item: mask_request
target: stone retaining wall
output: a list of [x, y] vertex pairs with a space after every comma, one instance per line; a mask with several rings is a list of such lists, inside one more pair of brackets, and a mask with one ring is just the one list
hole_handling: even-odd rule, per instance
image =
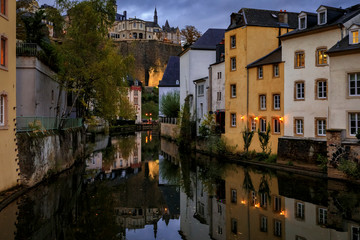
[[178, 125], [175, 124], [161, 123], [161, 136], [169, 137], [175, 140], [178, 137], [179, 133], [179, 129]]

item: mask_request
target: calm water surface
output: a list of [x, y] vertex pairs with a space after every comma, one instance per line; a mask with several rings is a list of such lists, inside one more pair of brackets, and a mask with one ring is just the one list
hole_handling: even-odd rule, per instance
[[124, 137], [97, 136], [88, 145], [91, 153], [85, 164], [79, 165], [55, 179], [34, 189], [11, 204], [0, 212], [0, 240], [15, 239], [53, 240], [72, 239], [192, 239], [196, 240], [209, 239], [249, 239], [332, 240], [343, 239], [360, 240], [359, 230], [360, 224], [360, 190], [359, 186], [337, 181], [327, 180], [243, 165], [227, 164], [220, 164], [221, 160], [212, 159], [204, 156], [179, 153], [175, 145], [157, 137], [150, 132], [144, 132]]

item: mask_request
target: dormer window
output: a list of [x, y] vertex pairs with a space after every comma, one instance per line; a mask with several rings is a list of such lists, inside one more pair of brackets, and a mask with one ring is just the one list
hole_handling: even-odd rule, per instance
[[359, 44], [359, 37], [360, 25], [358, 24], [354, 24], [348, 29], [349, 33], [349, 44]]
[[304, 17], [299, 17], [299, 28], [300, 30], [305, 29], [306, 29], [307, 25], [306, 27], [307, 23], [306, 25], [306, 16], [302, 16]]
[[321, 11], [323, 12], [319, 12], [318, 15], [318, 24], [321, 25], [326, 24], [327, 20], [326, 22], [327, 18], [326, 20], [326, 11]]
[[351, 34], [352, 44], [358, 44], [359, 42], [359, 31], [352, 31]]

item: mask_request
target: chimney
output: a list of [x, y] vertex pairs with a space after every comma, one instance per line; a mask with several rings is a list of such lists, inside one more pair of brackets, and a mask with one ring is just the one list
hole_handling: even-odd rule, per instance
[[126, 21], [127, 18], [127, 11], [123, 11], [123, 14]]
[[289, 24], [288, 23], [288, 15], [285, 9], [283, 12], [281, 9], [280, 12], [278, 14], [279, 23]]

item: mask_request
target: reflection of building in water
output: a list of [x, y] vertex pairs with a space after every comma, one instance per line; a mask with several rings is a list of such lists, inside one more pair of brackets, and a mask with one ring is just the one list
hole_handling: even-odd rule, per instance
[[157, 224], [157, 223], [161, 217], [162, 213], [162, 211], [158, 208], [136, 208], [118, 207], [120, 208], [115, 208], [116, 220], [116, 222], [120, 227], [128, 229], [141, 229], [145, 227], [147, 225]]
[[107, 171], [111, 171], [115, 169], [123, 169], [131, 167], [132, 168], [139, 168], [141, 165], [141, 132], [136, 132], [135, 137], [131, 136], [127, 138], [112, 139], [111, 142], [113, 146], [114, 146], [116, 150], [114, 156], [115, 154], [115, 159], [112, 166], [111, 165], [109, 170]]
[[211, 210], [210, 215], [211, 219], [210, 223], [210, 235], [212, 239], [221, 240], [225, 240], [226, 238], [226, 208], [225, 181], [221, 179], [219, 179], [216, 183], [216, 195], [211, 197], [210, 202], [211, 200]]
[[102, 169], [102, 162], [103, 158], [102, 156], [102, 152], [94, 152], [92, 153], [91, 153], [89, 158], [87, 160], [87, 170], [98, 170]]

